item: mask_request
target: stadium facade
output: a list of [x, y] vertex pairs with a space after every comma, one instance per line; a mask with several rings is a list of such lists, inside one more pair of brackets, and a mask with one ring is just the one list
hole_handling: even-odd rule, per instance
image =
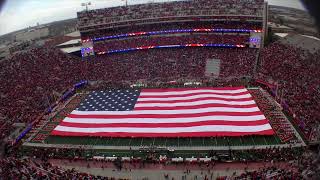
[[[83, 45], [82, 52], [83, 56], [98, 54], [112, 53], [112, 51], [122, 50], [116, 49], [96, 50], [95, 44], [114, 39], [142, 36], [152, 36], [174, 34], [193, 33], [248, 34], [250, 37], [245, 44], [250, 47], [255, 48], [263, 47], [264, 38], [267, 34], [268, 8], [268, 4], [262, 0], [254, 1], [239, 0], [236, 4], [227, 1], [215, 1], [194, 0], [190, 1], [181, 1], [158, 3], [141, 4], [100, 9], [90, 10], [85, 10], [77, 13], [78, 21], [78, 28], [80, 32]], [[229, 26], [221, 26], [222, 23], [229, 22]], [[149, 28], [155, 26], [162, 28]], [[129, 47], [132, 48], [140, 48], [138, 47]], [[149, 29], [154, 31], [147, 31]]]

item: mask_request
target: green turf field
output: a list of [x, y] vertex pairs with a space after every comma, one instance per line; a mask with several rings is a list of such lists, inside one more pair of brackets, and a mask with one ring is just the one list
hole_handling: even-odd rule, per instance
[[249, 146], [268, 145], [272, 145], [281, 144], [280, 139], [276, 136], [258, 136], [236, 137], [222, 137], [200, 138], [110, 138], [88, 137], [65, 137], [49, 136], [45, 141], [45, 143], [52, 144], [62, 144], [85, 145], [110, 146], [145, 146], [168, 147], [175, 147], [198, 146]]

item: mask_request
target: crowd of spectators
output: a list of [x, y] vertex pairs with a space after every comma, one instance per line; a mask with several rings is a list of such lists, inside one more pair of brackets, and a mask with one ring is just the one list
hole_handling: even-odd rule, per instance
[[[216, 163], [227, 162], [234, 162], [247, 164], [250, 163], [260, 163], [264, 164], [264, 168], [260, 168], [253, 171], [250, 169], [245, 168], [245, 172], [239, 175], [234, 174], [230, 177], [219, 177], [219, 179], [229, 179], [227, 178], [237, 179], [316, 179], [320, 177], [319, 170], [319, 156], [311, 150], [306, 148], [294, 148], [290, 147], [286, 148], [272, 147], [263, 149], [234, 150], [226, 153], [229, 157], [221, 159], [219, 154], [214, 151], [209, 153], [209, 156], [203, 159], [209, 159], [209, 161], [202, 161], [201, 157], [191, 158], [196, 160], [188, 161], [186, 157], [181, 161], [173, 161], [174, 158], [170, 158], [165, 155], [158, 155], [162, 153], [146, 152], [145, 157], [128, 157], [128, 159], [117, 157], [108, 159], [106, 156], [97, 156], [91, 151], [80, 148], [76, 149], [35, 148], [14, 157], [10, 157], [0, 160], [1, 164], [0, 173], [6, 172], [8, 177], [56, 177], [69, 179], [73, 177], [82, 178], [89, 178], [94, 179], [103, 177], [98, 177], [84, 173], [80, 173], [74, 170], [65, 170], [50, 164], [50, 160], [66, 160], [70, 163], [81, 162], [85, 161], [88, 165], [87, 168], [90, 168], [90, 162], [97, 163], [102, 163], [101, 169], [104, 163], [113, 164], [120, 172], [122, 168], [143, 168], [153, 164], [173, 165], [177, 166], [182, 165], [188, 168], [189, 165], [194, 166], [199, 166], [203, 171], [203, 167], [209, 171], [214, 167]], [[285, 167], [280, 167], [276, 165], [285, 162]], [[22, 158], [27, 156], [31, 158]], [[110, 165], [104, 165], [111, 167]], [[266, 164], [271, 164], [266, 166]]]
[[0, 178], [6, 180], [17, 179], [45, 179], [43, 180], [52, 179], [57, 179], [61, 180], [70, 179], [81, 179], [86, 180], [84, 179], [96, 180], [94, 179], [101, 180], [126, 180], [124, 179], [120, 179], [112, 177], [107, 177], [97, 176], [86, 173], [79, 172], [74, 169], [63, 169], [57, 166], [53, 166], [50, 162], [38, 162], [34, 161], [30, 158], [19, 158], [9, 157], [7, 158], [0, 159]]
[[205, 74], [206, 61], [209, 59], [220, 59], [220, 78], [248, 76], [252, 75], [253, 67], [256, 57], [256, 50], [246, 48], [222, 49], [206, 48], [202, 47], [196, 48], [192, 47], [179, 49], [164, 49], [134, 52], [100, 56], [89, 59], [85, 61], [73, 56], [65, 54], [55, 48], [47, 47], [34, 48], [23, 52], [17, 53], [9, 59], [1, 62], [0, 79], [0, 97], [1, 95], [0, 107], [1, 137], [5, 137], [8, 133], [13, 122], [20, 122], [29, 123], [35, 120], [52, 103], [66, 90], [75, 84], [82, 80], [97, 81], [104, 81], [113, 84], [132, 84], [138, 81], [163, 82], [185, 80], [201, 80], [206, 79]]
[[[145, 50], [128, 53], [100, 56], [84, 61], [65, 54], [56, 49], [48, 47], [40, 47], [16, 54], [8, 60], [1, 62], [0, 79], [1, 84], [0, 91], [1, 100], [0, 107], [1, 137], [5, 136], [13, 122], [31, 122], [54, 100], [53, 94], [58, 95], [66, 89], [83, 79], [95, 81], [99, 80], [114, 83], [123, 83], [132, 84], [138, 81], [144, 81], [163, 82], [185, 80], [205, 80], [206, 60], [213, 59], [220, 59], [220, 78], [252, 76], [256, 58], [256, 50], [247, 48], [229, 49], [219, 49], [199, 47], [193, 48]], [[319, 79], [320, 75], [318, 71], [320, 52], [312, 54], [306, 51], [276, 42], [263, 49], [261, 53], [261, 61], [258, 78], [267, 81], [277, 81], [278, 93], [282, 104], [287, 105], [297, 124], [309, 139], [317, 139], [317, 129], [319, 122]], [[142, 39], [150, 39], [151, 43], [159, 42], [152, 38], [137, 38], [138, 45], [141, 39], [141, 46], [146, 45]], [[181, 36], [176, 39], [193, 39], [192, 36]], [[197, 38], [207, 41], [206, 35], [198, 35]], [[173, 39], [168, 37], [156, 37], [165, 41]], [[130, 48], [130, 43], [121, 44], [120, 41], [115, 41], [121, 46], [127, 44]], [[105, 44], [111, 49], [111, 45]]]
[[305, 50], [288, 45], [282, 44], [279, 42], [275, 42], [263, 49], [261, 53], [261, 61], [259, 73], [259, 78], [264, 80], [267, 82], [274, 82], [277, 89], [277, 95], [279, 102], [285, 106], [287, 111], [293, 116], [295, 122], [301, 129], [309, 140], [315, 140], [319, 139], [319, 135], [318, 131], [320, 115], [320, 106], [319, 102], [320, 98], [319, 89], [320, 80], [319, 61], [320, 55], [319, 51], [312, 54]]
[[1, 130], [0, 134], [1, 138], [5, 136], [9, 129], [3, 127], [9, 127], [14, 122], [18, 122], [29, 123], [35, 120], [54, 100], [53, 94], [56, 94], [56, 98], [62, 92], [73, 84], [79, 82], [81, 79], [81, 67], [79, 63], [79, 59], [69, 56], [56, 49], [41, 47], [18, 53], [9, 59], [1, 62], [0, 77], [0, 95], [1, 99], [0, 104], [0, 121]]
[[131, 33], [143, 32], [162, 31], [166, 30], [187, 29], [239, 29], [258, 30], [262, 30], [262, 23], [256, 22], [222, 21], [193, 21], [189, 22], [176, 22], [172, 23], [168, 22], [164, 23], [149, 24], [139, 25], [133, 25], [116, 27], [103, 29], [99, 28], [92, 31], [87, 31], [81, 32], [81, 37], [83, 40], [108, 36]]
[[205, 74], [207, 60], [212, 59], [220, 59], [220, 73], [219, 77], [223, 78], [230, 77], [238, 77], [249, 76], [253, 74], [253, 68], [256, 58], [256, 50], [247, 48], [231, 48], [220, 49], [200, 47], [196, 48], [192, 47], [190, 48], [186, 48], [172, 49], [141, 50], [130, 53], [116, 54], [106, 56], [102, 55], [97, 57], [92, 61], [88, 61], [88, 66], [89, 66], [96, 71], [93, 73], [88, 73], [88, 79], [103, 80], [111, 82], [132, 82], [140, 81], [142, 82], [146, 81], [163, 82], [185, 80], [191, 79], [198, 80], [206, 79]]
[[[271, 148], [267, 151], [255, 150], [249, 152], [251, 157], [257, 156], [263, 156], [270, 160], [274, 165], [274, 161], [284, 161], [289, 163], [289, 166], [280, 168], [275, 166], [267, 167], [253, 171], [249, 171], [247, 170], [243, 173], [239, 175], [233, 176], [232, 179], [288, 179], [292, 180], [309, 179], [315, 180], [320, 178], [320, 160], [319, 155], [310, 150], [306, 149], [284, 149], [280, 150], [275, 148]], [[221, 177], [218, 179], [224, 180], [232, 177]]]
[[[252, 76], [257, 54], [256, 49], [242, 48], [209, 48], [201, 47], [193, 48], [145, 50], [128, 53], [98, 56], [82, 61], [78, 58], [65, 54], [55, 48], [48, 47], [35, 48], [16, 54], [9, 59], [1, 62], [0, 77], [0, 131], [0, 138], [7, 136], [13, 122], [32, 122], [65, 90], [81, 80], [102, 81], [113, 84], [114, 83], [132, 84], [138, 81], [161, 82], [197, 80], [202, 82], [206, 79], [205, 75], [207, 59], [220, 59], [220, 72], [219, 77], [224, 78], [248, 76]], [[277, 92], [277, 97], [284, 106], [288, 106], [288, 110], [292, 115], [296, 123], [303, 131], [309, 140], [314, 140], [319, 137], [316, 129], [319, 124], [319, 108], [320, 72], [318, 71], [320, 52], [312, 54], [304, 50], [276, 42], [268, 46], [262, 50], [258, 78], [270, 82], [276, 82]], [[67, 178], [72, 177], [82, 177], [83, 174], [72, 171], [64, 171], [46, 164], [40, 164], [28, 167], [24, 166], [25, 160], [7, 158], [1, 161], [1, 173], [10, 168], [9, 174], [13, 176], [28, 178], [28, 176], [49, 176], [53, 174]], [[246, 161], [253, 160], [271, 161], [275, 159], [283, 161], [298, 161], [302, 164], [306, 165], [307, 169], [300, 168], [300, 175], [309, 175], [316, 171], [312, 163], [310, 155], [300, 160], [300, 155], [288, 150], [266, 149], [268, 150], [252, 150], [247, 152], [248, 156], [244, 156]], [[162, 42], [170, 43], [172, 38], [166, 37], [146, 38], [136, 38], [134, 43], [128, 40], [115, 41], [119, 44], [104, 45], [109, 48], [135, 45], [144, 46], [147, 41], [151, 43]], [[238, 178], [266, 176], [274, 173], [279, 178], [292, 177], [299, 177], [295, 173], [282, 170], [265, 169], [258, 172], [250, 172], [243, 174]], [[262, 108], [273, 127], [278, 117], [273, 118], [276, 114], [272, 114], [275, 107], [269, 107], [269, 103], [262, 104]], [[202, 41], [209, 41], [217, 36], [199, 35], [195, 36], [175, 36], [175, 40], [193, 40], [198, 38]], [[295, 139], [292, 131], [286, 131], [282, 120], [280, 129], [284, 129], [283, 138]], [[53, 152], [55, 158], [64, 157], [59, 153]], [[241, 160], [241, 156], [237, 152], [234, 156]], [[235, 40], [229, 34], [223, 36]], [[262, 96], [256, 95], [257, 100]], [[46, 151], [47, 155], [53, 154]], [[20, 170], [22, 174], [17, 175]], [[71, 158], [76, 157], [75, 153]], [[12, 163], [17, 164], [16, 168]]]
[[[196, 80], [203, 82], [206, 78], [206, 64], [208, 60], [216, 59], [220, 61], [220, 78], [253, 76], [258, 50], [246, 48], [219, 48], [215, 49], [202, 47], [192, 48], [144, 50], [128, 53], [98, 56], [82, 61], [78, 58], [65, 54], [49, 45], [58, 43], [54, 41], [47, 43], [46, 47], [35, 48], [14, 54], [10, 59], [0, 62], [0, 139], [6, 137], [10, 132], [13, 123], [18, 122], [29, 123], [33, 121], [68, 88], [82, 80], [97, 81], [103, 81], [110, 84], [132, 84], [136, 82], [162, 82]], [[276, 42], [262, 49], [258, 78], [270, 82], [276, 82], [277, 92], [277, 97], [282, 105], [287, 106], [288, 111], [309, 140], [319, 140], [320, 98], [320, 74], [319, 67], [320, 52], [311, 53], [304, 50]], [[165, 3], [155, 3], [87, 11], [78, 13], [80, 27], [90, 25], [145, 18], [155, 18], [172, 16], [230, 14], [254, 15], [261, 16], [263, 0], [239, 0], [236, 5], [234, 0], [219, 0], [215, 1], [196, 0]], [[268, 168], [257, 171], [244, 173], [234, 179], [266, 179], [270, 177], [280, 179], [298, 179], [311, 176], [320, 171], [314, 167], [314, 155], [291, 149], [268, 148], [263, 150], [250, 150], [231, 152], [233, 160], [242, 162], [253, 161], [271, 162], [276, 161], [297, 161], [299, 171], [294, 171], [283, 169]], [[144, 37], [98, 42], [93, 46], [96, 52], [145, 46], [180, 44], [209, 43], [246, 44], [249, 37], [245, 35], [221, 35], [193, 34], [186, 36], [166, 36]], [[97, 177], [72, 170], [64, 170], [45, 162], [39, 163], [26, 159], [9, 157], [0, 160], [0, 175], [12, 179], [103, 179], [103, 177]], [[120, 28], [118, 33], [174, 29], [199, 28], [262, 28], [259, 24], [225, 23], [205, 23], [199, 25], [182, 23], [163, 26], [161, 24]], [[275, 107], [264, 101], [260, 95], [256, 93], [255, 98], [276, 132], [281, 139], [291, 141], [296, 139], [294, 134], [274, 111]], [[53, 149], [39, 150], [35, 149], [31, 155], [44, 160], [51, 158], [71, 158], [80, 157], [85, 154], [82, 149], [75, 150], [71, 152], [66, 149]], [[83, 38], [90, 38], [102, 35], [115, 35], [115, 30], [102, 30], [93, 32], [83, 33]]]
[[224, 34], [226, 35], [218, 34], [181, 34], [183, 35], [163, 36], [146, 36], [133, 38], [129, 38], [117, 40], [109, 40], [102, 42], [98, 42], [94, 44], [94, 50], [97, 54], [97, 52], [103, 52], [113, 50], [133, 48], [147, 46], [175, 45], [194, 44], [222, 44], [239, 45], [243, 45], [249, 43], [249, 35], [232, 35]]
[[268, 99], [268, 94], [265, 94], [268, 92], [260, 91], [249, 90], [251, 95], [253, 96], [258, 105], [260, 109], [264, 114], [267, 119], [268, 119], [270, 124], [277, 135], [281, 140], [282, 142], [289, 143], [295, 143], [299, 142], [290, 123], [287, 118], [283, 113], [282, 111], [282, 107], [277, 104], [274, 100], [270, 99]]
[[233, 156], [237, 161], [246, 162], [288, 162], [294, 160], [298, 160], [303, 153], [304, 149], [306, 148], [295, 148], [287, 147], [289, 148], [272, 147], [268, 147], [270, 148], [262, 149], [252, 149], [235, 151], [233, 152]]
[[[302, 179], [302, 177], [300, 173], [295, 171], [291, 169], [284, 168], [280, 168], [273, 166], [274, 167], [269, 167], [261, 169], [254, 171], [247, 171], [243, 173], [238, 176], [233, 177], [234, 180], [251, 179], [277, 179], [284, 180], [288, 179], [293, 180], [298, 180]], [[224, 178], [219, 178], [222, 179], [226, 179]]]
[[194, 0], [192, 1], [180, 1], [160, 3], [153, 3], [141, 4], [100, 9], [78, 12], [78, 22], [79, 28], [86, 26], [96, 25], [101, 24], [105, 24], [113, 22], [129, 21], [141, 19], [153, 19], [171, 17], [199, 16], [226, 15], [235, 15], [258, 16], [262, 16], [263, 6], [263, 0], [240, 0], [236, 1], [232, 0], [217, 0], [213, 1], [201, 0]]
[[[303, 148], [270, 148], [264, 149], [256, 149], [235, 151], [231, 151], [231, 157], [233, 162], [242, 162], [246, 164], [250, 162], [267, 162], [271, 165], [264, 164], [264, 166], [255, 170], [245, 168], [245, 172], [239, 174], [235, 173], [230, 176], [221, 176], [217, 178], [222, 180], [231, 179], [313, 179], [317, 179], [320, 177], [319, 170], [319, 156], [309, 149]], [[97, 176], [86, 173], [79, 172], [74, 169], [65, 169], [51, 164], [49, 160], [67, 159], [71, 163], [79, 161], [83, 161], [87, 162], [87, 169], [90, 169], [90, 162], [104, 162], [109, 160], [103, 159], [95, 159], [91, 157], [85, 156], [84, 150], [80, 148], [76, 150], [68, 149], [34, 149], [28, 154], [16, 155], [0, 159], [0, 177], [7, 179], [109, 179], [113, 180], [118, 179], [113, 177], [105, 177]], [[170, 161], [170, 158], [165, 158], [165, 162], [163, 159], [164, 155], [157, 158], [154, 153], [149, 153], [142, 159], [131, 158], [127, 161], [123, 162], [120, 158], [113, 159], [113, 164], [120, 172], [122, 168], [130, 167], [130, 173], [132, 168], [142, 168], [147, 167], [152, 164], [156, 164], [161, 163], [167, 166], [171, 164], [176, 166], [179, 165], [183, 165], [187, 170], [187, 176], [191, 172], [188, 168], [189, 165], [199, 165], [202, 174], [203, 170], [207, 170], [210, 174], [210, 169], [214, 167], [216, 163], [220, 162], [213, 153], [213, 161], [209, 162], [200, 161], [192, 162], [188, 162], [184, 161], [176, 163]], [[277, 164], [281, 162], [287, 162], [281, 167]], [[102, 164], [100, 168], [104, 169], [104, 164]], [[105, 164], [105, 166], [113, 167], [112, 166]], [[210, 176], [206, 176], [208, 180]]]
[[[283, 148], [285, 149], [277, 148], [269, 148], [264, 150], [253, 150], [238, 151], [236, 156], [241, 157], [240, 160], [244, 161], [248, 160], [250, 161], [253, 159], [259, 159], [265, 162], [270, 162], [272, 166], [260, 168], [253, 171], [246, 168], [244, 172], [239, 175], [235, 173], [231, 176], [222, 176], [216, 179], [222, 180], [233, 179], [239, 180], [242, 179], [288, 179], [292, 180], [309, 179], [315, 180], [320, 178], [319, 167], [320, 161], [319, 154], [315, 153], [311, 150], [306, 148]], [[283, 167], [275, 166], [276, 162], [287, 162], [288, 164]]]

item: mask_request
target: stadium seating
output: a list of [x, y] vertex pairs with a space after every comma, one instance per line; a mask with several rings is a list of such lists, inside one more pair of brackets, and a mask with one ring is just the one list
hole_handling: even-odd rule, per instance
[[287, 109], [294, 118], [296, 125], [300, 127], [308, 139], [315, 140], [319, 138], [319, 134], [314, 134], [317, 132], [316, 128], [318, 128], [320, 116], [319, 112], [319, 88], [320, 80], [319, 62], [320, 52], [312, 54], [307, 51], [277, 42], [276, 42], [263, 49], [261, 56], [261, 67], [259, 72], [259, 78], [268, 82], [269, 81], [277, 82], [279, 88], [278, 91], [278, 96], [283, 104], [289, 108]]
[[289, 142], [296, 143], [297, 139], [289, 123], [284, 114], [282, 114], [282, 109], [273, 102], [275, 101], [268, 100], [267, 96], [269, 95], [267, 94], [263, 94], [263, 91], [251, 90], [249, 90], [252, 96], [253, 96], [259, 107], [269, 121], [273, 129], [282, 142], [289, 143]]
[[236, 4], [234, 0], [217, 0], [213, 1], [199, 0], [194, 0], [192, 1], [181, 1], [161, 3], [154, 3], [133, 5], [125, 7], [124, 6], [102, 9], [92, 10], [88, 11], [78, 12], [78, 22], [79, 28], [95, 25], [101, 24], [105, 24], [114, 22], [129, 21], [144, 19], [155, 19], [159, 18], [164, 19], [174, 17], [199, 16], [228, 15], [235, 15], [239, 16], [243, 15], [250, 16], [262, 16], [263, 4], [263, 0], [242, 0], [238, 0]]
[[[60, 96], [64, 91], [83, 79], [94, 81], [106, 81], [109, 85], [124, 84], [130, 85], [138, 81], [167, 82], [172, 80], [187, 79], [192, 80], [196, 79], [200, 80], [205, 79], [205, 68], [206, 60], [211, 58], [221, 59], [221, 69], [220, 78], [248, 76], [252, 75], [252, 68], [255, 62], [256, 50], [247, 48], [231, 49], [194, 48], [151, 50], [97, 57], [89, 61], [82, 61], [77, 58], [63, 53], [57, 49], [50, 47], [40, 47], [16, 54], [8, 60], [1, 62], [1, 66], [6, 68], [0, 69], [0, 90], [2, 99], [0, 105], [1, 129], [2, 136], [8, 133], [9, 128], [13, 122], [24, 122], [29, 123], [33, 121]], [[234, 70], [234, 66], [240, 67]]]
[[[131, 84], [137, 81], [153, 81], [165, 82], [182, 79], [192, 79], [205, 80], [205, 64], [207, 59], [221, 59], [220, 78], [248, 76], [252, 75], [256, 57], [255, 49], [216, 49], [199, 47], [199, 48], [166, 49], [143, 51], [105, 56], [98, 56], [93, 60], [85, 63], [74, 57], [64, 54], [56, 49], [48, 48], [38, 48], [15, 54], [10, 60], [1, 62], [3, 69], [0, 70], [2, 87], [0, 87], [2, 99], [0, 103], [1, 125], [1, 135], [4, 136], [13, 122], [31, 122], [48, 106], [48, 102], [54, 102], [54, 94], [61, 93], [69, 87], [83, 79], [94, 80], [103, 80], [112, 84], [122, 83]], [[320, 74], [317, 68], [318, 64], [319, 52], [314, 54], [278, 43], [274, 43], [262, 50], [259, 78], [268, 81], [273, 80], [279, 83], [279, 92], [282, 92], [282, 96], [296, 120], [297, 125], [302, 129], [308, 138], [314, 139], [318, 138], [317, 131], [311, 127], [317, 127], [319, 116], [319, 78]], [[170, 42], [170, 38], [160, 37], [166, 40]], [[120, 48], [125, 45], [120, 43]]]
[[165, 36], [150, 36], [133, 38], [118, 40], [111, 40], [102, 42], [98, 42], [94, 44], [94, 52], [101, 52], [113, 50], [133, 48], [145, 46], [173, 45], [194, 44], [222, 44], [241, 45], [249, 42], [249, 35], [227, 35], [201, 34], [187, 35], [183, 35]]
[[57, 96], [73, 84], [78, 82], [84, 77], [81, 77], [81, 70], [79, 60], [77, 60], [73, 57], [67, 55], [56, 49], [41, 47], [16, 54], [8, 60], [1, 62], [1, 66], [0, 75], [0, 84], [1, 82], [0, 91], [1, 95], [0, 108], [0, 117], [4, 119], [5, 122], [24, 122], [29, 123], [36, 119], [39, 114], [43, 112], [45, 108], [49, 107], [50, 103], [55, 102], [54, 94]]
[[[254, 49], [241, 48], [235, 49], [219, 49], [198, 47], [200, 48], [165, 49], [148, 50], [129, 53], [117, 54], [106, 56], [97, 56], [94, 61], [88, 61], [90, 67], [95, 70], [94, 73], [88, 73], [88, 79], [95, 80], [104, 80], [111, 83], [120, 82], [136, 82], [137, 80], [148, 81], [156, 81], [165, 82], [182, 79], [205, 79], [205, 67], [207, 59], [221, 59], [221, 64], [220, 77], [235, 77], [248, 76], [252, 75], [256, 56], [256, 50]], [[234, 69], [235, 65], [239, 68]]]
[[[297, 172], [290, 169], [280, 168], [274, 166], [272, 167], [268, 167], [261, 170], [246, 172], [243, 173], [235, 177], [231, 177], [236, 180], [247, 179], [288, 179], [295, 180], [302, 179], [302, 176]], [[228, 179], [228, 177], [220, 177], [216, 179], [218, 180], [223, 179]]]
[[[57, 103], [65, 92], [82, 80], [87, 80], [90, 85], [87, 90], [98, 88], [128, 88], [135, 84], [147, 84], [151, 86], [165, 88], [185, 86], [184, 82], [199, 82], [203, 86], [246, 86], [251, 84], [254, 79], [264, 81], [273, 85], [270, 91], [275, 94], [275, 98], [293, 120], [296, 126], [300, 128], [308, 141], [320, 140], [320, 73], [319, 68], [320, 50], [312, 54], [308, 51], [278, 42], [274, 42], [261, 49], [248, 48], [250, 34], [246, 32], [226, 32], [167, 33], [154, 35], [146, 35], [124, 38], [115, 37], [111, 40], [95, 40], [93, 45], [96, 56], [81, 58], [66, 54], [54, 47], [58, 44], [76, 38], [63, 36], [48, 40], [43, 47], [36, 47], [28, 43], [10, 48], [11, 56], [0, 63], [0, 145], [4, 138], [12, 139], [3, 143], [5, 157], [0, 159], [0, 179], [117, 179], [113, 177], [101, 177], [79, 172], [74, 169], [68, 170], [52, 165], [49, 160], [66, 160], [70, 162], [82, 161], [88, 164], [103, 161], [112, 164], [114, 159], [135, 165], [149, 163], [160, 165], [166, 180], [168, 176], [164, 170], [166, 166], [181, 164], [187, 169], [190, 164], [199, 166], [203, 175], [203, 165], [207, 165], [208, 172], [211, 165], [227, 161], [229, 166], [231, 162], [247, 164], [251, 162], [263, 164], [264, 168], [245, 172], [239, 175], [225, 176], [217, 179], [320, 179], [314, 176], [319, 172], [319, 156], [303, 147], [293, 147], [302, 143], [274, 100], [266, 97], [266, 91], [249, 90], [254, 99], [276, 133], [276, 136], [247, 136], [235, 137], [157, 138], [65, 137], [51, 136], [50, 132], [84, 99], [85, 93], [78, 95], [63, 105]], [[264, 0], [183, 0], [171, 2], [141, 4], [85, 11], [78, 12], [78, 26], [83, 42], [90, 39], [121, 34], [181, 29], [197, 29], [204, 28], [262, 30]], [[238, 48], [219, 48], [195, 47], [152, 49], [148, 50], [141, 48], [137, 51], [99, 55], [99, 52], [148, 46], [178, 45], [180, 44], [228, 44], [245, 45]], [[25, 123], [28, 127], [33, 124], [31, 131], [18, 143], [14, 143], [14, 136], [9, 136], [14, 130], [14, 123]], [[219, 74], [206, 73], [208, 60], [218, 61]], [[197, 151], [194, 162], [187, 162], [186, 158], [190, 158], [188, 147], [199, 147], [203, 149]], [[27, 139], [38, 147], [18, 146]], [[102, 146], [129, 148], [124, 150], [98, 149]], [[57, 105], [54, 114], [47, 113], [53, 104]], [[276, 167], [276, 162], [283, 162], [290, 167]], [[178, 163], [173, 162], [174, 155], [184, 160]], [[56, 147], [39, 147], [46, 143], [56, 145]], [[163, 162], [158, 156], [163, 154], [169, 155]], [[212, 164], [199, 160], [204, 157], [211, 160]], [[99, 155], [102, 159], [96, 160], [94, 155]], [[213, 147], [220, 150], [205, 150]], [[285, 148], [275, 147], [280, 144]], [[221, 153], [226, 159], [220, 158]], [[265, 167], [269, 163], [272, 167]], [[110, 156], [113, 160], [105, 158]], [[120, 174], [121, 169], [115, 173]], [[209, 179], [206, 174], [204, 179]]]
[[178, 22], [172, 23], [168, 22], [164, 23], [149, 24], [139, 25], [133, 25], [115, 28], [100, 29], [96, 29], [92, 31], [85, 31], [81, 32], [81, 38], [84, 40], [92, 38], [97, 38], [107, 36], [117, 35], [121, 34], [141, 32], [162, 31], [166, 30], [185, 29], [209, 29], [213, 28], [218, 29], [240, 29], [257, 30], [261, 30], [262, 28], [261, 23], [248, 22], [226, 21], [213, 21], [215, 22], [209, 21], [211, 22], [203, 21], [196, 21], [192, 22]]
[[[94, 81], [103, 80], [111, 85], [124, 84], [129, 85], [136, 81], [167, 82], [171, 80], [188, 79], [205, 80], [204, 71], [206, 59], [216, 58], [221, 60], [221, 71], [220, 78], [251, 76], [256, 59], [256, 50], [247, 48], [229, 49], [217, 49], [200, 47], [195, 48], [147, 50], [128, 53], [99, 56], [83, 61], [75, 57], [67, 55], [52, 47], [41, 47], [17, 54], [10, 59], [1, 63], [5, 68], [0, 70], [1, 77], [0, 82], [4, 85], [0, 87], [1, 97], [5, 97], [1, 104], [1, 117], [3, 117], [1, 128], [2, 137], [6, 136], [10, 129], [10, 125], [14, 122], [31, 122], [47, 107], [46, 103], [55, 101], [55, 94], [60, 94], [73, 85], [83, 79]], [[307, 128], [314, 124], [318, 115], [315, 110], [318, 106], [315, 101], [319, 91], [316, 67], [319, 54], [312, 55], [298, 49], [274, 43], [262, 51], [262, 60], [259, 77], [267, 81], [271, 79], [287, 83], [279, 85], [281, 89], [286, 88], [283, 92], [283, 97], [289, 96], [288, 104], [297, 117], [303, 118]], [[1, 161], [5, 170], [12, 167], [11, 161], [16, 164], [9, 176], [16, 176], [18, 171], [25, 172], [19, 175], [26, 178], [31, 174], [35, 176], [47, 176], [46, 171], [69, 177], [91, 176], [72, 172], [60, 170], [47, 164], [43, 164], [25, 167], [26, 162], [19, 159], [5, 159]], [[293, 151], [273, 149], [267, 149], [266, 151], [258, 150], [251, 150], [239, 154], [235, 154], [238, 160], [245, 159], [255, 161], [270, 161], [275, 159], [283, 161], [294, 160], [299, 156]], [[238, 140], [231, 138], [227, 140], [215, 139], [210, 143], [201, 138], [193, 139], [178, 139], [179, 145], [184, 146], [195, 145], [199, 146], [214, 145], [244, 145], [243, 139]], [[164, 141], [169, 146], [170, 142], [160, 139], [156, 141], [146, 138], [139, 142], [131, 139], [114, 140], [110, 138], [109, 140], [95, 140], [95, 144], [122, 145], [140, 143], [145, 146], [152, 145], [162, 145]], [[268, 113], [273, 107], [269, 107], [259, 95], [253, 93], [264, 112]], [[269, 175], [269, 170], [258, 173], [248, 173], [240, 175], [240, 179], [244, 177], [253, 177]], [[290, 177], [297, 175], [281, 170], [270, 173], [282, 177]], [[70, 151], [53, 151], [62, 153], [56, 153], [55, 158], [64, 158]], [[43, 134], [39, 133], [35, 138], [39, 143], [44, 141]], [[266, 145], [258, 138], [251, 138], [258, 145]], [[269, 120], [273, 123], [283, 122], [276, 116]], [[292, 131], [286, 131], [286, 127], [281, 126], [286, 135], [292, 135]], [[306, 160], [301, 160], [306, 164], [311, 164]], [[315, 119], [310, 118], [309, 114], [313, 115]], [[236, 81], [230, 84], [238, 85]], [[44, 173], [38, 169], [45, 169]], [[309, 77], [307, 82], [304, 76]], [[16, 98], [18, 101], [9, 101]], [[222, 81], [220, 85], [226, 86]], [[283, 52], [279, 56], [277, 52]], [[303, 98], [309, 100], [304, 102]], [[44, 151], [49, 155], [48, 150]], [[70, 142], [75, 140], [70, 138]], [[295, 139], [293, 136], [290, 140]]]
[[[42, 161], [44, 162], [36, 162], [31, 159], [27, 158], [22, 159], [11, 157], [8, 158], [0, 159], [1, 166], [0, 169], [0, 177], [7, 179], [102, 179], [109, 179], [116, 180], [116, 178], [110, 177], [95, 176], [86, 173], [82, 173], [75, 170], [74, 169], [70, 170], [66, 170], [56, 166], [54, 166], [48, 162]], [[124, 179], [118, 179], [121, 180], [126, 180]]]
[[[87, 154], [84, 149], [80, 147], [79, 149], [75, 149], [35, 148], [24, 154], [33, 158], [8, 157], [0, 159], [0, 177], [5, 177], [9, 179], [109, 179], [116, 180], [112, 177], [101, 177], [79, 172], [74, 169], [68, 170], [62, 168], [51, 164], [52, 160], [56, 162], [63, 160], [70, 163], [87, 164], [87, 169], [90, 169], [90, 165], [102, 164], [102, 168], [118, 168], [117, 173], [121, 173], [122, 168], [126, 167], [135, 169], [143, 167], [158, 167], [154, 165], [164, 164], [161, 169], [165, 171], [164, 167], [169, 166], [173, 170], [181, 165], [190, 173], [195, 174], [194, 169], [200, 168], [205, 171], [207, 168], [209, 173], [212, 167], [213, 170], [216, 163], [220, 163], [220, 159], [213, 161], [209, 158], [210, 162], [204, 162], [199, 159], [203, 156], [196, 157], [194, 162], [187, 162], [187, 158], [183, 157], [181, 162], [174, 162], [172, 158], [168, 157], [164, 160], [161, 160], [152, 152], [144, 154], [145, 157], [141, 158], [132, 157], [126, 160], [119, 158], [122, 162], [118, 167], [114, 161], [103, 156], [99, 159], [95, 158], [96, 156]], [[264, 162], [264, 166], [254, 171], [248, 170], [239, 174], [234, 172], [232, 176], [222, 176], [217, 179], [294, 179], [311, 179], [316, 177], [317, 171], [314, 167], [315, 154], [309, 153], [312, 151], [302, 148], [269, 148], [265, 149], [256, 149], [235, 151], [231, 151], [232, 161], [235, 162]], [[280, 167], [276, 164], [283, 161], [291, 162], [284, 166]], [[209, 157], [217, 157], [220, 156], [213, 151]], [[130, 153], [128, 154], [121, 154], [125, 157], [130, 157]], [[127, 169], [122, 170], [127, 173]], [[231, 164], [228, 161], [228, 166]]]

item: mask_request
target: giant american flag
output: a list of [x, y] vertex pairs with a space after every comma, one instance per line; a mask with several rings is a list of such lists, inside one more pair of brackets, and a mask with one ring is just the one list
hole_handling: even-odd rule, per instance
[[274, 133], [268, 121], [258, 107], [247, 89], [243, 87], [227, 87], [223, 88], [186, 88], [152, 89], [118, 89], [90, 92], [77, 108], [61, 121], [59, 125], [52, 131], [51, 135], [64, 136], [89, 136], [122, 137], [199, 137], [222, 136], [263, 135], [273, 135]]

